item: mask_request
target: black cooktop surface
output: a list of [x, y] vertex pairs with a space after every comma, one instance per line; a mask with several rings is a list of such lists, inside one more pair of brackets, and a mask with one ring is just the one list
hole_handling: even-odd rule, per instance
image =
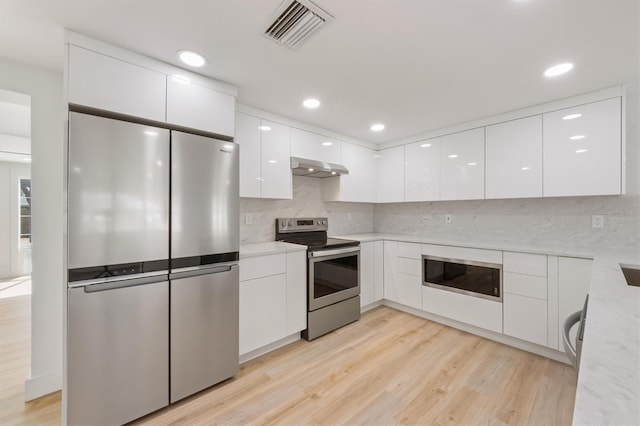
[[334, 238], [327, 237], [325, 232], [318, 231], [316, 232], [306, 232], [283, 234], [277, 235], [277, 240], [297, 244], [306, 245], [308, 249], [314, 251], [356, 246], [360, 245], [359, 241], [353, 240]]

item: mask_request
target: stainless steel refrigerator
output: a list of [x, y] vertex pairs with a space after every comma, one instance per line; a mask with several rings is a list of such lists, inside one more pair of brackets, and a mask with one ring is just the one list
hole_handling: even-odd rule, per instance
[[69, 117], [67, 358], [66, 406], [68, 424], [122, 424], [147, 414], [236, 374], [238, 367], [238, 149], [233, 143], [156, 127], [72, 112]]

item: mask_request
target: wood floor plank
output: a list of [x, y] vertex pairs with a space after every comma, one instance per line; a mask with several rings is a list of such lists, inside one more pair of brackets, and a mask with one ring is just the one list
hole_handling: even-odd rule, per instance
[[[562, 425], [571, 423], [577, 374], [569, 366], [472, 335], [386, 307], [379, 307], [364, 314], [359, 321], [311, 342], [299, 341], [243, 364], [236, 377], [134, 422], [140, 425], [339, 425], [435, 424], [496, 425]], [[13, 307], [13, 315], [4, 310], [0, 316], [2, 343], [9, 345], [0, 367], [0, 425], [57, 424], [60, 420], [60, 393], [26, 404], [21, 402], [24, 380], [28, 371], [29, 341], [21, 336], [29, 327], [24, 317], [28, 310], [24, 300]], [[21, 361], [26, 371], [22, 373], [6, 365], [7, 360], [13, 365]], [[22, 312], [23, 320], [16, 320], [15, 312]]]

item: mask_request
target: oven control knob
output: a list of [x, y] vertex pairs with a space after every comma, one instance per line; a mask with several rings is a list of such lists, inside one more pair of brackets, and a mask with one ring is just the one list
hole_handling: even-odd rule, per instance
[[325, 221], [324, 219], [322, 222], [323, 225], [326, 225], [327, 223], [326, 219]]

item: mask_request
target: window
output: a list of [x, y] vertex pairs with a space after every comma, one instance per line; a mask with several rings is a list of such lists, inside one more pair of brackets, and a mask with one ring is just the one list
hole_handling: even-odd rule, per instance
[[19, 190], [19, 206], [20, 210], [19, 215], [20, 222], [19, 231], [20, 235], [19, 236], [20, 246], [31, 245], [31, 179], [20, 179], [19, 182], [20, 187]]

